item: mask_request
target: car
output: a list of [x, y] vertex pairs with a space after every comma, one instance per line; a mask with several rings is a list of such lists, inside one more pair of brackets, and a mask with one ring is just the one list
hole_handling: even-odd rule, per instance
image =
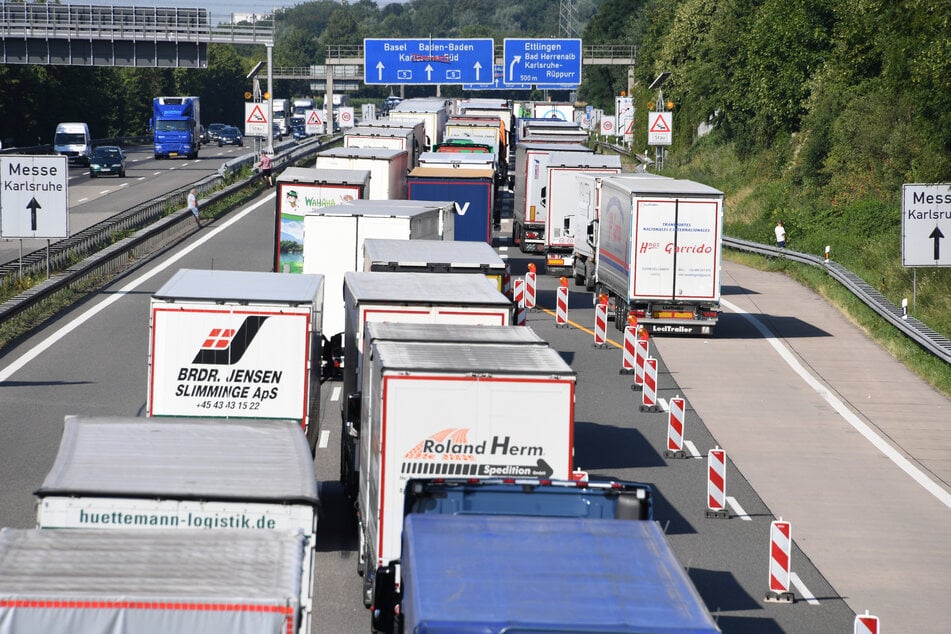
[[207, 127], [208, 140], [209, 143], [218, 141], [218, 134], [223, 128], [228, 127], [227, 124], [219, 123], [212, 123]]
[[204, 126], [200, 126], [199, 138], [201, 143], [206, 144], [210, 143], [211, 139], [208, 129]]
[[243, 137], [240, 131], [236, 128], [232, 126], [226, 126], [218, 131], [218, 143], [219, 147], [227, 144], [232, 145], [243, 146]]
[[283, 133], [281, 127], [276, 124], [272, 124], [273, 140], [282, 141], [283, 139]]
[[125, 177], [126, 156], [121, 148], [117, 146], [100, 146], [93, 149], [90, 159], [90, 178], [95, 178], [102, 175], [109, 174], [114, 174], [119, 177]]

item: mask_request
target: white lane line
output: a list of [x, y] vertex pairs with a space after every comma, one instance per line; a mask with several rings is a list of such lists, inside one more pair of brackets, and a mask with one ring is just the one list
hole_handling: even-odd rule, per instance
[[145, 180], [146, 177], [140, 177], [135, 180], [141, 181]]
[[663, 411], [668, 412], [669, 412], [669, 406], [668, 402], [664, 399], [662, 398], [658, 398], [657, 400], [660, 407]]
[[729, 506], [733, 509], [736, 516], [743, 520], [748, 521], [752, 521], [752, 519], [745, 511], [738, 501], [734, 497], [730, 496], [726, 496], [726, 500]]
[[327, 448], [329, 441], [329, 437], [330, 433], [329, 430], [322, 430], [320, 434], [318, 445], [319, 449], [323, 449]]
[[121, 183], [119, 186], [120, 188], [129, 186], [127, 182], [124, 183]]
[[340, 386], [335, 386], [332, 391], [330, 399], [333, 403], [339, 400], [342, 389]]
[[81, 313], [51, 334], [0, 370], [0, 382], [7, 381], [15, 373], [84, 323], [112, 304], [133, 292], [147, 281], [168, 269], [192, 252], [202, 248], [214, 236], [238, 222], [261, 206], [272, 201], [275, 194], [271, 193], [259, 201], [203, 235], [193, 243], [185, 247], [178, 253], [164, 261], [155, 268], [130, 282], [105, 298], [99, 303]]
[[159, 171], [155, 171], [157, 172], [153, 172], [153, 176], [157, 176], [161, 174], [163, 172]]
[[693, 442], [689, 440], [685, 440], [684, 444], [693, 458], [700, 458], [702, 457], [697, 448]]
[[838, 398], [833, 394], [817, 379], [801, 365], [792, 353], [760, 320], [728, 301], [720, 300], [723, 305], [743, 317], [759, 330], [766, 340], [779, 354], [784, 361], [822, 398], [849, 424], [890, 460], [945, 506], [951, 509], [951, 494], [938, 485], [916, 466], [898, 452], [857, 416]]
[[820, 603], [804, 584], [796, 572], [789, 572], [789, 578], [792, 583], [807, 602], [812, 605], [820, 605]]
[[111, 192], [109, 191], [111, 190], [103, 190], [99, 192], [101, 196], [102, 195], [106, 195]]
[[89, 200], [89, 198], [88, 197], [84, 197], [80, 199], [76, 202], [81, 203]]

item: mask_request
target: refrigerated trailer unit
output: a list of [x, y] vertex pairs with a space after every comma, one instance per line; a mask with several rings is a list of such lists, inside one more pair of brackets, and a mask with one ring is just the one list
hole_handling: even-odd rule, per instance
[[261, 418], [293, 419], [305, 430], [311, 447], [316, 447], [321, 373], [324, 282], [323, 275], [287, 275], [263, 272], [181, 269], [152, 296], [150, 304], [147, 408], [149, 417], [210, 417], [226, 419]]

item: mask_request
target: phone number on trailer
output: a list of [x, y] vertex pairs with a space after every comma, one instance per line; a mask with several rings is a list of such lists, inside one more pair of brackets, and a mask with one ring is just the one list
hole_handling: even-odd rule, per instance
[[261, 404], [260, 402], [234, 401], [212, 401], [208, 400], [199, 403], [195, 406], [200, 409], [225, 410], [245, 410], [249, 411], [258, 410]]

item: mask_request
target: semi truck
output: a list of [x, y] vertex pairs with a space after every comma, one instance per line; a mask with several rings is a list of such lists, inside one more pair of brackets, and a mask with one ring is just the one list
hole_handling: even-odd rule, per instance
[[144, 632], [174, 632], [178, 634], [258, 634], [263, 632], [308, 634], [310, 630], [309, 603], [311, 573], [305, 569], [307, 538], [302, 532], [230, 529], [211, 530], [191, 529], [114, 530], [98, 529], [48, 530], [1, 528], [0, 533], [0, 634], [67, 634], [101, 632], [112, 634], [138, 634]]
[[542, 179], [549, 155], [555, 152], [577, 152], [593, 154], [592, 150], [584, 145], [576, 143], [519, 143], [516, 148], [514, 187], [513, 228], [513, 244], [518, 246], [523, 253], [532, 252], [543, 253], [545, 246], [545, 215], [541, 207]]
[[600, 213], [595, 274], [595, 293], [607, 295], [614, 308], [615, 328], [623, 331], [629, 315], [633, 314], [652, 333], [711, 335], [719, 317], [724, 193], [714, 188], [691, 180], [629, 176], [613, 176], [602, 179], [600, 194]]
[[180, 96], [176, 97], [156, 97], [153, 101], [153, 114], [151, 125], [154, 135], [154, 158], [158, 159], [182, 156], [193, 159], [198, 157], [201, 139], [200, 99], [196, 96]]
[[448, 100], [440, 98], [412, 98], [403, 100], [390, 109], [389, 116], [391, 120], [409, 119], [414, 121], [421, 119], [424, 123], [426, 138], [426, 150], [430, 149], [432, 145], [439, 143], [443, 140], [445, 127], [449, 114]]
[[656, 522], [631, 519], [608, 521], [598, 518], [523, 516], [519, 515], [410, 513], [405, 517], [400, 568], [402, 581], [398, 632], [440, 634], [471, 632], [502, 634], [508, 632], [601, 632], [642, 634], [718, 634], [720, 630]]
[[506, 476], [568, 479], [573, 471], [574, 403], [576, 374], [555, 350], [547, 347], [516, 345], [457, 345], [437, 343], [375, 342], [367, 358], [360, 441], [358, 514], [359, 534], [359, 570], [363, 573], [364, 605], [372, 605], [378, 571], [390, 569], [400, 555], [404, 488], [409, 478], [447, 476], [477, 478]]
[[406, 183], [409, 153], [405, 150], [378, 148], [332, 148], [318, 152], [314, 166], [319, 169], [346, 169], [369, 170], [370, 178], [368, 199], [381, 200], [403, 199], [407, 198]]
[[489, 279], [495, 289], [503, 293], [507, 293], [506, 280], [508, 273], [508, 265], [490, 245], [480, 242], [423, 240], [367, 239], [364, 243], [364, 262], [363, 271], [462, 273], [482, 275]]
[[322, 275], [287, 275], [263, 272], [181, 269], [152, 296], [150, 303], [147, 414], [156, 417], [213, 417], [225, 419], [266, 418], [295, 420], [305, 432], [312, 450], [316, 447], [321, 373], [324, 279]]
[[573, 265], [573, 251], [578, 229], [574, 224], [574, 212], [578, 198], [578, 182], [573, 176], [577, 174], [620, 174], [621, 170], [620, 158], [616, 155], [602, 155], [573, 152], [553, 152], [548, 157], [547, 163], [542, 169], [540, 203], [545, 219], [545, 242], [546, 270], [567, 268], [571, 269]]
[[380, 128], [387, 130], [394, 129], [404, 129], [397, 134], [405, 138], [408, 132], [412, 132], [412, 139], [409, 150], [408, 170], [415, 167], [419, 156], [426, 148], [426, 138], [424, 121], [421, 119], [403, 118], [396, 120], [384, 116], [373, 120], [363, 120], [360, 124], [361, 128], [372, 130]]
[[282, 135], [286, 135], [290, 134], [290, 119], [292, 115], [292, 108], [290, 99], [273, 99], [272, 104], [272, 111], [273, 125], [279, 129]]
[[455, 241], [465, 241], [482, 242], [488, 245], [492, 244], [492, 231], [495, 218], [495, 171], [490, 169], [457, 169], [419, 166], [412, 170], [407, 179], [407, 195], [410, 200], [450, 200], [454, 202], [456, 215], [454, 221]]
[[458, 273], [378, 272], [353, 272], [345, 274], [343, 291], [346, 313], [346, 327], [344, 333], [342, 425], [341, 480], [347, 495], [356, 497], [359, 479], [359, 455], [358, 446], [362, 425], [362, 398], [367, 344], [364, 339], [364, 328], [368, 323], [384, 321], [401, 323], [454, 324], [489, 326], [508, 326], [512, 324], [513, 310], [511, 301], [495, 288], [484, 276]]

